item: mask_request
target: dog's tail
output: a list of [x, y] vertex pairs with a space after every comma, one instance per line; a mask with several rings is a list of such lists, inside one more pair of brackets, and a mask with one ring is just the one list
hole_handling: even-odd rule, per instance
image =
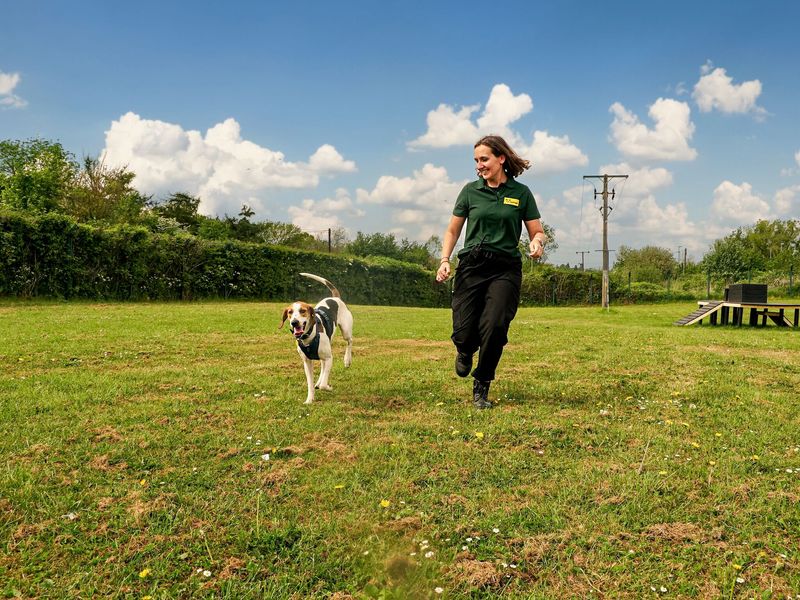
[[330, 291], [333, 297], [337, 298], [341, 298], [341, 295], [337, 288], [328, 280], [319, 276], [313, 274], [300, 272], [300, 275], [314, 280], [326, 286]]

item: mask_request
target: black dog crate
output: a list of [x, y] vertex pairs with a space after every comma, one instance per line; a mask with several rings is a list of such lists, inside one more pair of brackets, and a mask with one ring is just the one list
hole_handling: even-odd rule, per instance
[[725, 289], [725, 301], [737, 303], [750, 303], [763, 304], [767, 303], [767, 284], [734, 284]]

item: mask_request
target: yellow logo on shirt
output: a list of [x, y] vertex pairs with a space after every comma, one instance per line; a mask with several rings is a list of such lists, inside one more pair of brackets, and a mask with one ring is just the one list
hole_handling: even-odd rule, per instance
[[507, 197], [505, 197], [504, 200], [504, 204], [507, 205], [511, 205], [517, 207], [519, 206], [519, 199]]

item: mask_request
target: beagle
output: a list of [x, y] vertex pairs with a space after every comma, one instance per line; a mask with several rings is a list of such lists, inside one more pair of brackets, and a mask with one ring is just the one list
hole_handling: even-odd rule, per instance
[[[298, 352], [303, 361], [308, 390], [305, 404], [311, 404], [315, 396], [315, 388], [330, 391], [329, 378], [333, 360], [331, 342], [337, 325], [347, 344], [344, 357], [344, 367], [349, 367], [352, 360], [352, 344], [353, 316], [341, 298], [340, 293], [331, 282], [319, 276], [307, 273], [300, 273], [300, 275], [322, 283], [330, 290], [331, 296], [323, 299], [315, 306], [300, 301], [292, 303], [284, 310], [280, 329], [289, 320], [297, 345]], [[316, 385], [313, 381], [313, 360], [321, 361], [321, 370]]]

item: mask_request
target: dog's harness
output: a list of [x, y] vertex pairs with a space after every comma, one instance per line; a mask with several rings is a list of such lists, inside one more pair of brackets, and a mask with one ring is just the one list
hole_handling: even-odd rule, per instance
[[[298, 346], [307, 358], [311, 360], [320, 360], [319, 354], [320, 332], [323, 328], [329, 339], [332, 337], [334, 329], [334, 317], [330, 313], [330, 309], [320, 306], [315, 309], [315, 323], [309, 333], [298, 339]], [[311, 339], [307, 344], [300, 342]]]

